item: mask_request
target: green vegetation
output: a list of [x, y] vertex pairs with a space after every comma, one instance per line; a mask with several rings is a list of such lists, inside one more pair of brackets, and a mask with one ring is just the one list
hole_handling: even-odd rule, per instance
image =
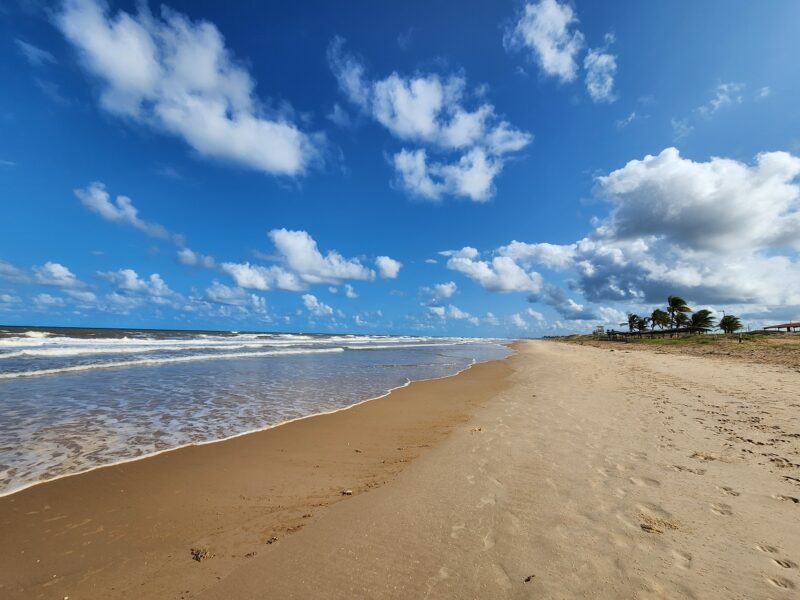
[[[695, 311], [689, 307], [685, 299], [672, 295], [667, 298], [666, 310], [656, 307], [648, 318], [631, 313], [627, 314], [627, 321], [619, 325], [628, 327], [628, 333], [654, 332], [658, 329], [673, 336], [680, 329], [685, 329], [692, 333], [705, 333], [715, 328], [715, 317], [710, 309], [702, 309]], [[733, 315], [725, 315], [720, 321], [718, 328], [729, 334], [742, 330], [743, 326], [739, 318]]]
[[732, 315], [725, 315], [720, 321], [719, 327], [726, 333], [733, 333], [743, 328], [741, 321], [736, 317]]

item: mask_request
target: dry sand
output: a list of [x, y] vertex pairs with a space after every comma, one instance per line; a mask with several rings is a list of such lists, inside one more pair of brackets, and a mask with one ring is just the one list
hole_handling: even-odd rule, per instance
[[[181, 598], [214, 599], [247, 598], [795, 598], [800, 585], [800, 373], [782, 366], [750, 364], [724, 359], [609, 350], [550, 342], [525, 342], [514, 358], [478, 367], [454, 378], [420, 384], [355, 409], [201, 448], [193, 448], [32, 488], [0, 502], [4, 539], [0, 557], [6, 597], [94, 597]], [[348, 461], [355, 494], [315, 512], [308, 526], [266, 545], [264, 524], [283, 502], [280, 490], [301, 490], [311, 476], [314, 461], [318, 461], [319, 497], [328, 504], [340, 483], [339, 462]], [[435, 446], [402, 469], [379, 471], [390, 456], [387, 438], [407, 435]], [[259, 496], [261, 469], [250, 464], [263, 451], [262, 461], [285, 463], [280, 488]], [[375, 435], [359, 440], [363, 453], [342, 453], [338, 447], [367, 428]], [[71, 563], [73, 572], [58, 572], [54, 567], [69, 550], [92, 556]], [[216, 556], [201, 562], [190, 561], [188, 547], [205, 544]], [[304, 424], [314, 424], [313, 448], [294, 442]], [[85, 550], [84, 539], [115, 551], [105, 561], [97, 550]], [[33, 556], [49, 556], [36, 579]], [[116, 487], [137, 488], [134, 503]], [[51, 569], [59, 583], [42, 589]], [[284, 501], [299, 513], [302, 497]], [[175, 556], [165, 560], [159, 537]], [[254, 557], [241, 555], [251, 537]], [[426, 411], [438, 412], [426, 422], [415, 420]], [[378, 411], [371, 420], [358, 414], [373, 408]]]

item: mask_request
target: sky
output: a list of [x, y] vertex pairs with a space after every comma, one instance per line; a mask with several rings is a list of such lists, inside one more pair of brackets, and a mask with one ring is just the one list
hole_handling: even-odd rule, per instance
[[675, 293], [694, 307], [736, 314], [750, 327], [800, 318], [800, 40], [800, 3], [791, 0], [757, 3], [742, 0], [651, 2], [618, 1], [460, 2], [113, 2], [70, 0], [61, 3], [5, 2], [0, 6], [0, 220], [0, 324], [489, 336], [553, 335], [619, 326], [629, 312], [648, 314]]

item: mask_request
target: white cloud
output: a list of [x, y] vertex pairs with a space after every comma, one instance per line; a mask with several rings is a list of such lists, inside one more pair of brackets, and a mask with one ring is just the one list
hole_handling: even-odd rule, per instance
[[321, 302], [312, 294], [303, 294], [302, 299], [303, 303], [307, 310], [314, 316], [321, 317], [329, 316], [333, 314], [333, 309], [328, 305]]
[[232, 277], [239, 287], [266, 291], [274, 288], [291, 291], [304, 291], [308, 286], [295, 274], [273, 265], [268, 267], [248, 263], [250, 262], [239, 263], [224, 262], [219, 267]]
[[402, 263], [387, 256], [378, 256], [375, 261], [380, 277], [386, 279], [396, 279], [402, 266]]
[[[675, 148], [667, 148], [658, 155], [633, 161], [597, 180], [597, 194], [611, 203], [611, 212], [590, 234], [575, 243], [562, 246], [564, 260], [552, 262], [554, 268], [573, 270], [577, 278], [573, 285], [589, 302], [612, 301], [635, 303], [663, 302], [668, 294], [678, 294], [700, 303], [735, 305], [800, 306], [800, 283], [798, 279], [800, 239], [800, 158], [785, 152], [761, 153], [751, 165], [727, 158], [714, 158], [701, 162], [684, 159]], [[572, 299], [553, 286], [544, 286], [541, 300], [553, 306], [567, 319], [599, 317], [607, 321], [608, 316]], [[541, 260], [537, 254], [528, 250], [539, 245], [514, 243], [497, 250], [525, 264]]]
[[766, 98], [770, 96], [772, 92], [770, 87], [768, 86], [764, 86], [759, 89], [757, 95], [757, 99], [762, 99]]
[[565, 82], [573, 81], [577, 75], [578, 65], [576, 61], [577, 56], [583, 46], [584, 39], [583, 34], [574, 27], [577, 23], [577, 19], [571, 6], [552, 0], [541, 0], [540, 2], [526, 4], [520, 19], [505, 37], [506, 46], [512, 48], [524, 47], [530, 49], [542, 72], [549, 76], [553, 76]]
[[[365, 67], [360, 60], [343, 51], [344, 40], [336, 37], [329, 49], [329, 62], [343, 93], [366, 114], [381, 124], [400, 141], [427, 146], [423, 148], [402, 149], [394, 155], [392, 160], [400, 185], [412, 194], [426, 199], [437, 200], [446, 195], [465, 197], [475, 201], [487, 200], [493, 193], [492, 183], [502, 170], [506, 154], [519, 151], [531, 142], [532, 135], [514, 128], [497, 115], [493, 105], [484, 102], [473, 108], [466, 108], [467, 84], [462, 75], [418, 74], [408, 77], [393, 73], [381, 80], [367, 80]], [[429, 160], [432, 151], [441, 156]]]
[[584, 67], [586, 70], [586, 77], [585, 81], [587, 90], [590, 96], [594, 102], [613, 102], [617, 99], [614, 90], [614, 79], [617, 69], [616, 56], [601, 48], [589, 50], [584, 60]]
[[33, 298], [34, 304], [39, 308], [44, 308], [59, 307], [64, 306], [65, 303], [63, 298], [59, 297], [55, 297], [49, 294], [45, 293], [40, 293]]
[[623, 129], [639, 118], [636, 112], [632, 111], [626, 118], [620, 119], [616, 121], [616, 125], [618, 129]]
[[358, 295], [350, 284], [345, 284], [344, 286], [345, 290], [345, 294], [348, 299], [354, 299], [358, 298]]
[[48, 262], [42, 266], [33, 268], [35, 280], [39, 284], [57, 287], [65, 289], [71, 289], [85, 287], [85, 284], [79, 280], [66, 266], [53, 262]]
[[431, 288], [436, 298], [443, 299], [452, 297], [457, 291], [457, 286], [455, 282], [451, 281], [444, 283], [436, 284]]
[[447, 317], [452, 318], [458, 320], [465, 320], [472, 324], [476, 326], [480, 324], [480, 320], [469, 313], [460, 309], [454, 305], [450, 304], [447, 308], [447, 312], [446, 313]]
[[25, 282], [28, 278], [27, 273], [8, 262], [0, 260], [0, 277], [16, 282]]
[[150, 236], [162, 239], [170, 239], [174, 237], [161, 225], [144, 221], [139, 218], [137, 210], [129, 197], [120, 195], [112, 201], [102, 182], [93, 182], [88, 187], [74, 190], [75, 194], [85, 207], [98, 214], [107, 221], [126, 224], [139, 230]]
[[511, 315], [510, 320], [512, 325], [517, 328], [523, 330], [527, 330], [530, 326], [528, 322], [526, 321], [520, 313], [516, 313]]
[[742, 92], [745, 86], [742, 83], [729, 82], [718, 84], [713, 91], [713, 96], [708, 103], [701, 106], [696, 109], [699, 114], [706, 117], [710, 117], [720, 109], [731, 104], [740, 104], [742, 101]]
[[85, 290], [79, 290], [69, 289], [63, 291], [74, 299], [82, 303], [87, 304], [94, 304], [97, 300], [97, 296], [93, 292]]
[[498, 326], [500, 322], [498, 318], [491, 312], [487, 312], [484, 318], [484, 322], [489, 325], [494, 326]]
[[173, 304], [180, 300], [180, 295], [168, 287], [161, 276], [155, 272], [146, 279], [142, 279], [134, 269], [126, 268], [110, 272], [97, 272], [98, 276], [111, 282], [119, 292], [115, 297], [119, 302], [123, 303], [122, 297], [134, 297], [146, 299], [156, 304]]
[[317, 156], [314, 137], [303, 132], [285, 115], [269, 113], [254, 94], [255, 83], [248, 72], [234, 59], [216, 25], [206, 21], [193, 22], [185, 16], [166, 7], [162, 8], [160, 16], [151, 14], [144, 4], [135, 16], [122, 11], [112, 15], [105, 5], [95, 0], [67, 0], [55, 20], [63, 34], [78, 50], [85, 68], [102, 83], [101, 106], [113, 114], [154, 127], [180, 137], [201, 155], [233, 162], [257, 170], [276, 175], [300, 175]]
[[788, 244], [800, 248], [800, 219], [796, 178], [800, 173], [800, 159], [785, 152], [771, 152], [759, 154], [753, 167], [731, 159], [715, 157], [706, 162], [696, 162], [682, 157], [676, 148], [667, 148], [658, 155], [631, 161], [622, 168], [598, 179], [599, 193], [613, 204], [611, 227], [616, 237], [623, 238], [652, 235], [665, 235], [680, 245], [696, 250], [732, 250], [743, 247], [758, 248]]
[[490, 261], [476, 260], [477, 250], [470, 247], [466, 247], [459, 251], [452, 252], [447, 263], [448, 268], [459, 272], [476, 281], [483, 287], [490, 291], [499, 292], [529, 292], [536, 293], [541, 289], [542, 279], [538, 273], [531, 271], [526, 271], [511, 258], [507, 256], [495, 256]]
[[446, 306], [435, 305], [437, 306], [428, 306], [427, 308], [429, 312], [436, 316], [440, 318], [444, 318], [446, 313]]
[[533, 309], [529, 308], [525, 312], [527, 315], [539, 322], [542, 323], [546, 320], [543, 314]]
[[506, 256], [526, 266], [537, 264], [553, 269], [562, 269], [572, 264], [575, 254], [576, 248], [575, 244], [563, 245], [544, 243], [530, 244], [514, 240], [510, 244], [498, 248], [497, 253], [502, 256]]
[[266, 301], [261, 297], [255, 294], [249, 293], [241, 288], [233, 288], [220, 283], [215, 280], [210, 287], [206, 289], [206, 295], [209, 300], [215, 303], [231, 306], [239, 307], [246, 310], [261, 314], [266, 314]]
[[362, 265], [358, 259], [346, 259], [333, 249], [323, 256], [319, 250], [316, 242], [306, 231], [292, 231], [284, 229], [276, 229], [269, 232], [270, 237], [287, 268], [298, 276], [302, 280], [311, 284], [325, 283], [338, 284], [346, 279], [365, 280], [373, 280], [375, 275], [373, 271]]
[[189, 266], [201, 266], [207, 268], [213, 268], [217, 265], [215, 259], [211, 256], [204, 255], [196, 252], [186, 247], [179, 249], [177, 253], [178, 261], [182, 264]]
[[691, 124], [688, 119], [681, 119], [673, 118], [671, 121], [671, 125], [673, 132], [673, 140], [678, 141], [688, 136], [692, 132], [694, 128]]
[[37, 67], [41, 66], [47, 63], [55, 64], [57, 62], [54, 56], [49, 52], [25, 41], [16, 37], [14, 41], [19, 51], [32, 66]]

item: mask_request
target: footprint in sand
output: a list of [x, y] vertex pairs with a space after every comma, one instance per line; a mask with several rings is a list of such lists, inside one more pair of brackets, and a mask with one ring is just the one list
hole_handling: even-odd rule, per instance
[[727, 486], [723, 486], [719, 488], [721, 490], [727, 495], [731, 496], [736, 497], [740, 495], [740, 492], [736, 491], [733, 489]]
[[800, 504], [800, 499], [795, 497], [782, 495], [778, 494], [779, 495], [773, 495], [772, 498], [781, 501], [787, 501], [796, 504]]
[[638, 486], [647, 487], [658, 487], [661, 485], [659, 481], [654, 479], [643, 477], [630, 477], [629, 480], [632, 483]]
[[789, 580], [781, 577], [767, 577], [766, 580], [769, 584], [782, 589], [795, 589], [795, 585]]
[[673, 550], [672, 553], [675, 562], [673, 563], [679, 568], [687, 570], [691, 568], [692, 560], [692, 555], [686, 552], [681, 551], [677, 550]]
[[733, 514], [732, 507], [726, 504], [721, 503], [717, 504], [712, 503], [710, 506], [710, 510], [714, 513], [721, 516], [729, 516]]
[[773, 554], [778, 552], [778, 550], [775, 546], [765, 545], [760, 544], [755, 546], [757, 550], [761, 551], [761, 552]]
[[796, 568], [797, 564], [789, 560], [783, 559], [773, 559], [774, 562], [779, 566], [783, 568]]

